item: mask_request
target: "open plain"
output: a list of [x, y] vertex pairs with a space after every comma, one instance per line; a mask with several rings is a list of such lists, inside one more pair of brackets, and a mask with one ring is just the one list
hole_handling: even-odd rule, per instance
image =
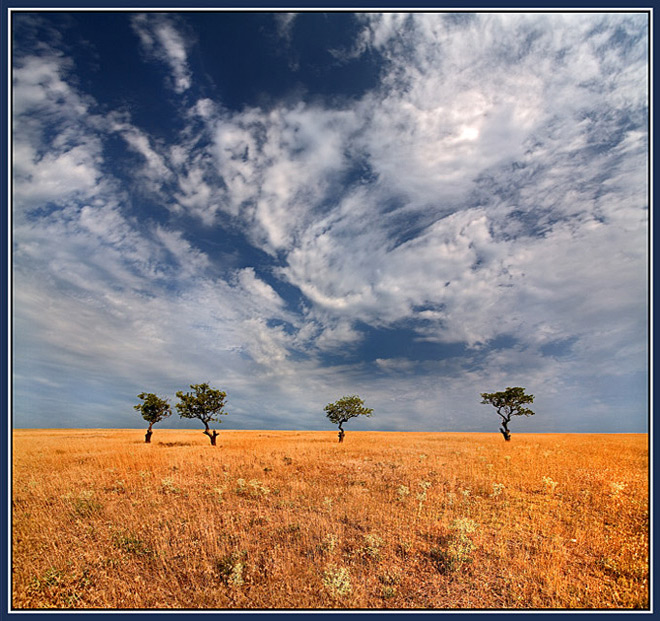
[[15, 609], [69, 608], [128, 609], [319, 609], [323, 608], [376, 609], [584, 609], [649, 608], [648, 436], [644, 435], [515, 434], [507, 444], [499, 434], [359, 432], [348, 429], [344, 443], [338, 445], [334, 431], [221, 431], [215, 448], [200, 431], [155, 430], [151, 444], [144, 444], [144, 430], [14, 430], [12, 442], [12, 604]]

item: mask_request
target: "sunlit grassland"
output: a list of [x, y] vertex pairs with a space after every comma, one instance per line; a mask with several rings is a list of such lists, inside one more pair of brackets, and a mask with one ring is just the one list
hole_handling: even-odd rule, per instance
[[336, 432], [256, 431], [222, 431], [214, 448], [200, 431], [155, 430], [151, 445], [144, 444], [144, 430], [14, 430], [12, 460], [12, 603], [15, 608], [485, 608], [648, 608], [648, 456], [646, 435], [585, 435], [515, 434], [508, 444], [497, 434], [347, 432], [344, 444], [336, 443]]

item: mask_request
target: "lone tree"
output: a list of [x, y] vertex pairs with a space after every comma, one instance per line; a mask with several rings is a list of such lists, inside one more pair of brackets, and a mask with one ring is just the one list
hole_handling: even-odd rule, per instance
[[203, 422], [205, 429], [204, 433], [210, 438], [211, 445], [215, 446], [218, 433], [216, 430], [211, 431], [209, 427], [209, 422], [216, 422], [221, 423], [219, 416], [228, 414], [221, 409], [225, 406], [226, 392], [208, 387], [208, 382], [196, 385], [189, 385], [194, 392], [188, 392], [184, 394], [183, 391], [178, 391], [176, 394], [180, 401], [175, 405], [181, 418], [198, 419]]
[[166, 399], [162, 399], [152, 393], [143, 393], [138, 394], [138, 398], [144, 402], [134, 406], [135, 410], [139, 411], [144, 419], [149, 422], [149, 426], [145, 435], [145, 443], [150, 443], [153, 425], [170, 416], [172, 413], [169, 403]]
[[339, 428], [338, 438], [340, 443], [343, 442], [345, 432], [344, 431], [342, 425], [352, 418], [362, 415], [370, 417], [373, 411], [371, 408], [364, 407], [364, 402], [356, 395], [345, 396], [333, 403], [326, 405], [324, 409], [329, 420], [334, 424], [338, 424]]
[[535, 413], [524, 406], [529, 403], [533, 403], [534, 399], [534, 395], [526, 395], [523, 387], [507, 387], [505, 391], [490, 393], [481, 393], [482, 399], [481, 404], [492, 404], [497, 410], [498, 415], [502, 418], [502, 424], [500, 431], [506, 441], [510, 441], [510, 433], [508, 426], [512, 416], [516, 415], [518, 416], [522, 415], [529, 416]]

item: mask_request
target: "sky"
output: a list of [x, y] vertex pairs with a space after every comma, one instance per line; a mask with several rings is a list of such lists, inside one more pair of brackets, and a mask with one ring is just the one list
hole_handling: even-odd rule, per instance
[[[186, 12], [14, 12], [11, 19], [12, 209], [12, 422], [15, 427], [139, 428], [146, 425], [134, 408], [140, 392], [153, 392], [175, 404], [176, 392], [203, 381], [228, 393], [221, 429], [333, 429], [322, 408], [345, 395], [358, 394], [375, 413], [350, 421], [346, 430], [497, 432], [499, 417], [479, 395], [519, 385], [535, 396], [532, 416], [512, 420], [511, 432], [648, 432], [648, 155], [648, 13], [638, 12]], [[174, 413], [162, 428], [197, 428]]]

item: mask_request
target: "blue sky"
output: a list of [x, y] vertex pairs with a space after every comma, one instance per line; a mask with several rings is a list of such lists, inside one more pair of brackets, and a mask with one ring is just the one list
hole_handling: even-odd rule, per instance
[[[352, 421], [353, 430], [497, 431], [498, 419], [493, 408], [480, 404], [480, 394], [520, 385], [536, 396], [534, 417], [513, 422], [512, 432], [645, 432], [648, 418], [648, 15], [644, 13], [553, 13], [165, 12], [13, 12], [12, 16], [12, 320], [13, 422], [16, 427], [141, 427], [144, 423], [133, 409], [138, 392], [154, 392], [175, 402], [175, 392], [204, 380], [229, 393], [224, 429], [327, 429], [323, 405], [347, 394], [358, 393], [375, 412], [372, 418]], [[175, 415], [164, 426], [195, 428]]]

